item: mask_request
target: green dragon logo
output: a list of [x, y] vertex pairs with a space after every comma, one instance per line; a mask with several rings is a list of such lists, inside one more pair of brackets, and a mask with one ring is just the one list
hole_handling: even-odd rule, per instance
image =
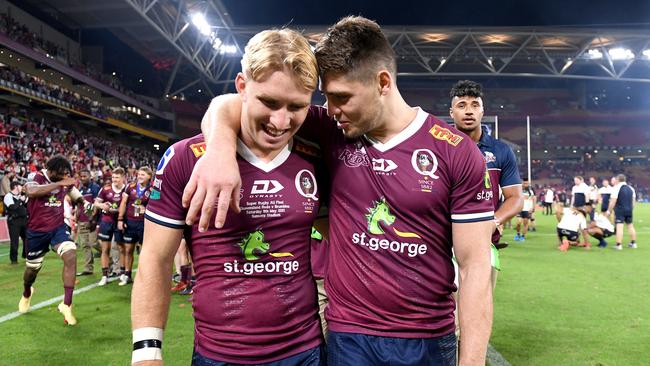
[[238, 244], [242, 251], [243, 256], [246, 260], [253, 261], [258, 260], [260, 255], [266, 254], [270, 250], [270, 245], [268, 242], [264, 242], [264, 234], [261, 230], [257, 230], [254, 232], [250, 233], [241, 240]]
[[378, 201], [373, 202], [373, 207], [368, 209], [369, 213], [365, 215], [368, 221], [368, 229], [371, 234], [384, 234], [384, 231], [380, 225], [380, 221], [387, 225], [392, 225], [395, 221], [396, 217], [390, 213], [390, 209], [386, 201], [383, 197]]
[[486, 169], [484, 177], [484, 187], [487, 189], [491, 189], [491, 182], [489, 174], [489, 173]]

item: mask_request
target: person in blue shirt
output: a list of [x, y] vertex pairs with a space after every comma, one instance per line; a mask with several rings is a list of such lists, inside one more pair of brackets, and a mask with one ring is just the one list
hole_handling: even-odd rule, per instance
[[620, 174], [612, 178], [612, 184], [614, 187], [610, 197], [609, 207], [606, 213], [607, 217], [613, 211], [615, 215], [616, 233], [616, 245], [613, 249], [622, 250], [623, 229], [626, 224], [630, 238], [630, 242], [627, 247], [637, 249], [636, 238], [636, 232], [633, 223], [633, 211], [636, 199], [636, 194], [634, 189], [626, 183], [626, 175]]
[[[492, 263], [493, 267], [491, 281], [494, 288], [499, 267], [498, 253], [496, 249], [507, 245], [499, 242], [503, 228], [502, 223], [507, 222], [522, 210], [523, 205], [522, 182], [518, 170], [515, 156], [511, 148], [503, 142], [496, 139], [489, 134], [486, 126], [482, 126], [481, 122], [484, 112], [482, 86], [475, 82], [467, 80], [457, 81], [450, 91], [451, 105], [449, 112], [457, 129], [469, 136], [477, 145], [486, 160], [486, 188], [490, 189], [482, 199], [491, 201], [495, 210], [494, 217], [497, 229], [492, 236], [493, 249], [492, 254]], [[500, 201], [500, 192], [505, 199]]]
[[[464, 80], [456, 83], [451, 90], [450, 95], [451, 99], [450, 115], [453, 119], [456, 128], [469, 136], [477, 145], [484, 156], [491, 184], [492, 197], [485, 197], [493, 202], [495, 213], [495, 219], [500, 229], [495, 232], [492, 238], [494, 245], [499, 242], [502, 223], [506, 222], [520, 212], [523, 206], [522, 181], [519, 174], [515, 156], [511, 148], [505, 143], [494, 138], [488, 131], [487, 126], [482, 126], [481, 122], [484, 112], [482, 86], [474, 81]], [[500, 203], [500, 191], [505, 199]]]

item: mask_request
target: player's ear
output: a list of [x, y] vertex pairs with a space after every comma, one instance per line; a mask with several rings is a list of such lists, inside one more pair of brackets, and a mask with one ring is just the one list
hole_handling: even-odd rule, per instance
[[243, 102], [247, 101], [246, 100], [246, 95], [245, 91], [246, 87], [246, 79], [245, 75], [241, 72], [239, 72], [236, 77], [235, 80], [235, 86], [238, 93], [241, 97]]
[[384, 96], [388, 94], [388, 92], [392, 86], [392, 77], [389, 71], [384, 69], [377, 73], [377, 77], [380, 95]]

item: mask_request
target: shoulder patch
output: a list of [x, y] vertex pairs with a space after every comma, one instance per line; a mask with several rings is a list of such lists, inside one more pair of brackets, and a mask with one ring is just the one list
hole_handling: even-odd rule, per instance
[[206, 143], [204, 142], [200, 142], [202, 143], [198, 143], [190, 145], [189, 146], [195, 157], [198, 158], [205, 154], [206, 150]]
[[174, 145], [171, 145], [163, 155], [157, 167], [155, 174], [159, 175], [164, 173], [164, 169], [175, 154]]
[[449, 129], [442, 127], [437, 124], [435, 124], [428, 132], [435, 138], [439, 140], [447, 141], [450, 145], [454, 146], [458, 146], [458, 145], [463, 139], [463, 137], [457, 134], [452, 133]]
[[308, 156], [315, 157], [321, 157], [321, 152], [318, 146], [307, 141], [302, 139], [296, 138], [294, 135], [294, 148], [296, 152], [301, 153]]

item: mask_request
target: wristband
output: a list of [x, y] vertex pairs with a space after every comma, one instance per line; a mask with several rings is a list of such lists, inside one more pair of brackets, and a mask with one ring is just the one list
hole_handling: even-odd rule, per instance
[[161, 351], [163, 335], [163, 329], [152, 327], [146, 327], [144, 328], [140, 328], [133, 330], [133, 343], [132, 364], [142, 361], [153, 360], [162, 360], [162, 351]]

